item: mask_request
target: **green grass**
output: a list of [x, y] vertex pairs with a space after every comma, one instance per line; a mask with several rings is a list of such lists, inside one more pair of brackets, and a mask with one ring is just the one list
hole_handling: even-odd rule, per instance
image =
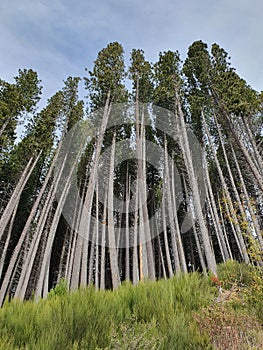
[[[197, 273], [180, 275], [168, 280], [162, 280], [155, 282], [142, 282], [134, 287], [128, 282], [115, 291], [97, 291], [92, 287], [82, 288], [73, 293], [68, 293], [63, 286], [63, 282], [51, 292], [46, 300], [21, 302], [17, 300], [6, 302], [4, 306], [0, 311], [0, 349], [41, 349], [45, 350], [54, 349], [58, 350], [73, 349], [103, 350], [110, 349], [154, 349], [172, 350], [203, 349], [213, 349], [210, 328], [211, 318], [217, 320], [221, 313], [217, 310], [215, 315], [207, 313], [211, 308], [217, 295], [217, 290], [209, 279]], [[240, 308], [229, 305], [231, 313], [252, 312], [240, 304]], [[204, 318], [208, 320], [209, 324], [205, 324], [201, 322]], [[231, 316], [231, 322], [235, 325], [235, 319]], [[207, 316], [199, 318], [202, 314]], [[227, 268], [221, 267], [222, 271]]]

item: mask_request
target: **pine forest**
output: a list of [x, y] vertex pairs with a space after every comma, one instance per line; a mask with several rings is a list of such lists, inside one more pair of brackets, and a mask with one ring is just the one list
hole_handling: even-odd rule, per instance
[[[63, 83], [62, 89], [54, 94], [43, 108], [41, 80], [33, 69], [20, 69], [11, 83], [0, 79], [0, 303], [15, 298], [22, 300], [46, 298], [52, 289], [62, 281], [70, 291], [91, 285], [97, 290], [117, 290], [120, 285], [129, 281], [134, 285], [147, 281], [156, 281], [197, 272], [218, 277], [217, 265], [232, 260], [260, 268], [263, 264], [263, 113], [263, 92], [254, 91], [232, 66], [227, 52], [216, 43], [210, 47], [202, 41], [196, 41], [188, 49], [186, 57], [182, 60], [178, 51], [160, 51], [158, 61], [153, 63], [146, 60], [147, 53], [140, 49], [133, 49], [127, 61], [122, 45], [117, 42], [110, 43], [99, 52], [92, 67], [86, 68], [85, 77], [68, 77]], [[85, 97], [80, 98], [81, 86], [85, 88]]]

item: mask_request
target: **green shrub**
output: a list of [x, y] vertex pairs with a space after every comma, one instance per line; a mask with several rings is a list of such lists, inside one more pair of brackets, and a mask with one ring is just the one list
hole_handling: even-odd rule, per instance
[[250, 312], [251, 313], [252, 313], [259, 319], [262, 324], [263, 322], [263, 271], [262, 267], [258, 267], [253, 269], [252, 277], [252, 281], [250, 286], [245, 292], [245, 299]]
[[52, 289], [49, 291], [48, 296], [49, 299], [53, 297], [58, 296], [65, 295], [68, 291], [68, 284], [66, 280], [62, 278], [58, 284]]
[[225, 263], [219, 264], [217, 270], [219, 279], [222, 283], [222, 287], [226, 289], [230, 289], [233, 285], [244, 287], [250, 286], [253, 280], [253, 276], [254, 266], [250, 265], [233, 260], [229, 260]]
[[[160, 350], [175, 349], [181, 350], [190, 349], [211, 349], [211, 341], [206, 333], [201, 332], [193, 316], [213, 303], [217, 289], [211, 286], [210, 280], [197, 273], [179, 275], [167, 280], [141, 282], [136, 286], [126, 283], [115, 291], [95, 291], [94, 287], [81, 288], [75, 292], [69, 293], [64, 280], [50, 292], [47, 299], [36, 302], [32, 300], [23, 303], [16, 300], [6, 303], [0, 311], [0, 343], [3, 349], [28, 349], [32, 350], [47, 349], [65, 350], [70, 349], [141, 349], [156, 349]], [[219, 266], [220, 277], [225, 283], [230, 285], [239, 281], [243, 284], [252, 282], [249, 288], [256, 288], [253, 277], [247, 274], [247, 265], [239, 265], [233, 262]], [[257, 302], [251, 298], [247, 303], [255, 315], [260, 312]], [[261, 295], [258, 290], [257, 297]]]

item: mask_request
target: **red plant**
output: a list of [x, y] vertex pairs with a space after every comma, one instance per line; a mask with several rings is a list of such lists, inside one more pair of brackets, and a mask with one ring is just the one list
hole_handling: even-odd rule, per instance
[[211, 281], [215, 286], [220, 287], [221, 286], [221, 282], [218, 278], [217, 276], [213, 275], [211, 275], [210, 278]]

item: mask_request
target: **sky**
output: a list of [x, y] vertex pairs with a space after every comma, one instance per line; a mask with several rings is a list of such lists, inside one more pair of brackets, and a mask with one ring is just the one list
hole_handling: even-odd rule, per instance
[[110, 42], [118, 41], [123, 45], [127, 62], [129, 58], [129, 54], [133, 48], [143, 49], [148, 60], [152, 62], [157, 60], [160, 51], [171, 50], [178, 50], [182, 58], [186, 56], [188, 48], [195, 40], [202, 40], [210, 46], [215, 42], [225, 49], [231, 58], [232, 66], [236, 68], [238, 74], [246, 80], [248, 84], [258, 91], [263, 90], [263, 22], [262, 18], [263, 10], [263, 0], [163, 0], [20, 0], [1, 0], [0, 5], [0, 78], [11, 83], [19, 68], [31, 68], [37, 71], [39, 77], [42, 81], [44, 99], [50, 97], [63, 86], [63, 81], [69, 76], [85, 76], [85, 68], [91, 69], [98, 52]]

